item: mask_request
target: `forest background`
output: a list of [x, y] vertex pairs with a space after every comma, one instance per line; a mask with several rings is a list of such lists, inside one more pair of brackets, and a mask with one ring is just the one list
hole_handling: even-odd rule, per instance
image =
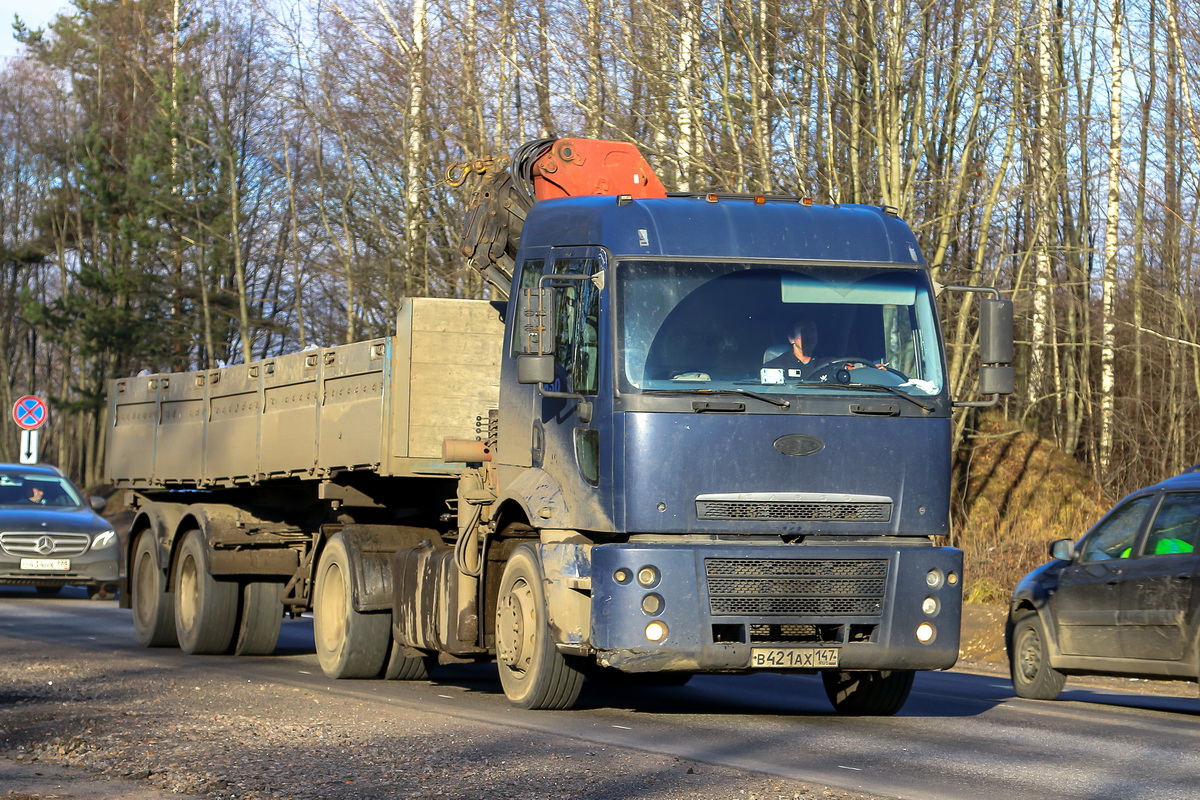
[[[808, 0], [529, 0], [78, 0], [44, 30], [17, 30], [26, 52], [0, 68], [0, 405], [29, 392], [48, 399], [52, 417], [41, 454], [87, 485], [103, 479], [105, 379], [141, 372], [197, 369], [388, 334], [404, 296], [483, 297], [488, 291], [455, 252], [466, 196], [443, 183], [452, 162], [511, 151], [530, 138], [569, 134], [634, 141], [670, 188], [806, 195], [820, 201], [892, 205], [914, 227], [938, 281], [996, 286], [1017, 305], [1019, 392], [994, 412], [956, 412], [955, 541], [967, 550], [974, 597], [1000, 598], [1020, 572], [1042, 560], [1050, 538], [1080, 535], [1114, 497], [1200, 462], [1200, 376], [1197, 199], [1200, 194], [1200, 10], [1192, 0]], [[974, 312], [949, 293], [942, 298], [954, 396], [974, 394]], [[0, 459], [16, 460], [18, 429], [0, 425]]]

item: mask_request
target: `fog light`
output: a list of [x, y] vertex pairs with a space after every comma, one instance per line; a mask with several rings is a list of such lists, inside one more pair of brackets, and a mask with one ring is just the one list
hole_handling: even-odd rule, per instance
[[916, 632], [917, 640], [923, 644], [929, 644], [934, 640], [936, 633], [935, 627], [930, 622], [924, 622], [917, 626]]
[[939, 610], [939, 604], [937, 599], [932, 596], [927, 596], [922, 603], [922, 611], [928, 616], [933, 616], [937, 614]]
[[651, 588], [657, 584], [660, 577], [659, 572], [654, 566], [645, 566], [639, 570], [637, 578], [639, 583], [644, 587]]
[[620, 568], [615, 571], [613, 577], [615, 582], [619, 584], [628, 584], [632, 578], [632, 574], [628, 569]]
[[644, 612], [649, 615], [657, 615], [662, 611], [664, 604], [663, 599], [660, 595], [651, 593], [646, 595], [642, 600], [641, 607]]
[[926, 578], [927, 585], [931, 588], [937, 588], [941, 586], [943, 582], [943, 574], [939, 569], [935, 568], [928, 571]]
[[668, 634], [668, 630], [666, 625], [660, 621], [653, 621], [646, 626], [645, 633], [646, 637], [649, 641], [656, 642], [664, 641]]

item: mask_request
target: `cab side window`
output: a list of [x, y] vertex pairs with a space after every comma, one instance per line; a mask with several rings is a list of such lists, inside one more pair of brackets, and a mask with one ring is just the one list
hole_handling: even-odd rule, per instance
[[1130, 501], [1113, 512], [1088, 535], [1083, 544], [1081, 560], [1086, 562], [1107, 560], [1127, 557], [1134, 546], [1141, 529], [1147, 513], [1157, 498], [1150, 496], [1143, 496]]
[[1166, 495], [1151, 526], [1141, 553], [1148, 556], [1157, 555], [1189, 554], [1194, 552], [1197, 541], [1197, 526], [1200, 521], [1200, 493], [1176, 493]]
[[[571, 281], [560, 290], [555, 329], [555, 361], [569, 376], [572, 391], [587, 395], [598, 392], [598, 364], [599, 308], [600, 291], [591, 281]], [[559, 259], [554, 264], [553, 273], [590, 275], [599, 270], [599, 261], [594, 257]]]

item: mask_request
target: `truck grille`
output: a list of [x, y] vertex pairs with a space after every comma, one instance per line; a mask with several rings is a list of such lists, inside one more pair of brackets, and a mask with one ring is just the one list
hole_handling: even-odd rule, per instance
[[88, 550], [90, 538], [87, 534], [34, 532], [0, 532], [0, 548], [10, 555], [25, 557], [72, 557], [81, 555]]
[[881, 559], [706, 559], [705, 564], [711, 613], [716, 616], [729, 615], [747, 616], [762, 615], [839, 616], [880, 615], [887, 581], [888, 561]]
[[748, 520], [889, 522], [891, 518], [892, 504], [887, 502], [823, 502], [801, 501], [697, 500], [697, 518], [702, 519]]

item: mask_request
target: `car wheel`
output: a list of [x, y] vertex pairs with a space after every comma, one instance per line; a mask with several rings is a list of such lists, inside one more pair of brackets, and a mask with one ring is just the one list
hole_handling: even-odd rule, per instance
[[1009, 639], [1009, 658], [1011, 679], [1017, 696], [1031, 699], [1052, 700], [1058, 697], [1065, 683], [1065, 676], [1050, 665], [1048, 655], [1048, 648], [1044, 625], [1036, 612], [1031, 612], [1015, 620]]

